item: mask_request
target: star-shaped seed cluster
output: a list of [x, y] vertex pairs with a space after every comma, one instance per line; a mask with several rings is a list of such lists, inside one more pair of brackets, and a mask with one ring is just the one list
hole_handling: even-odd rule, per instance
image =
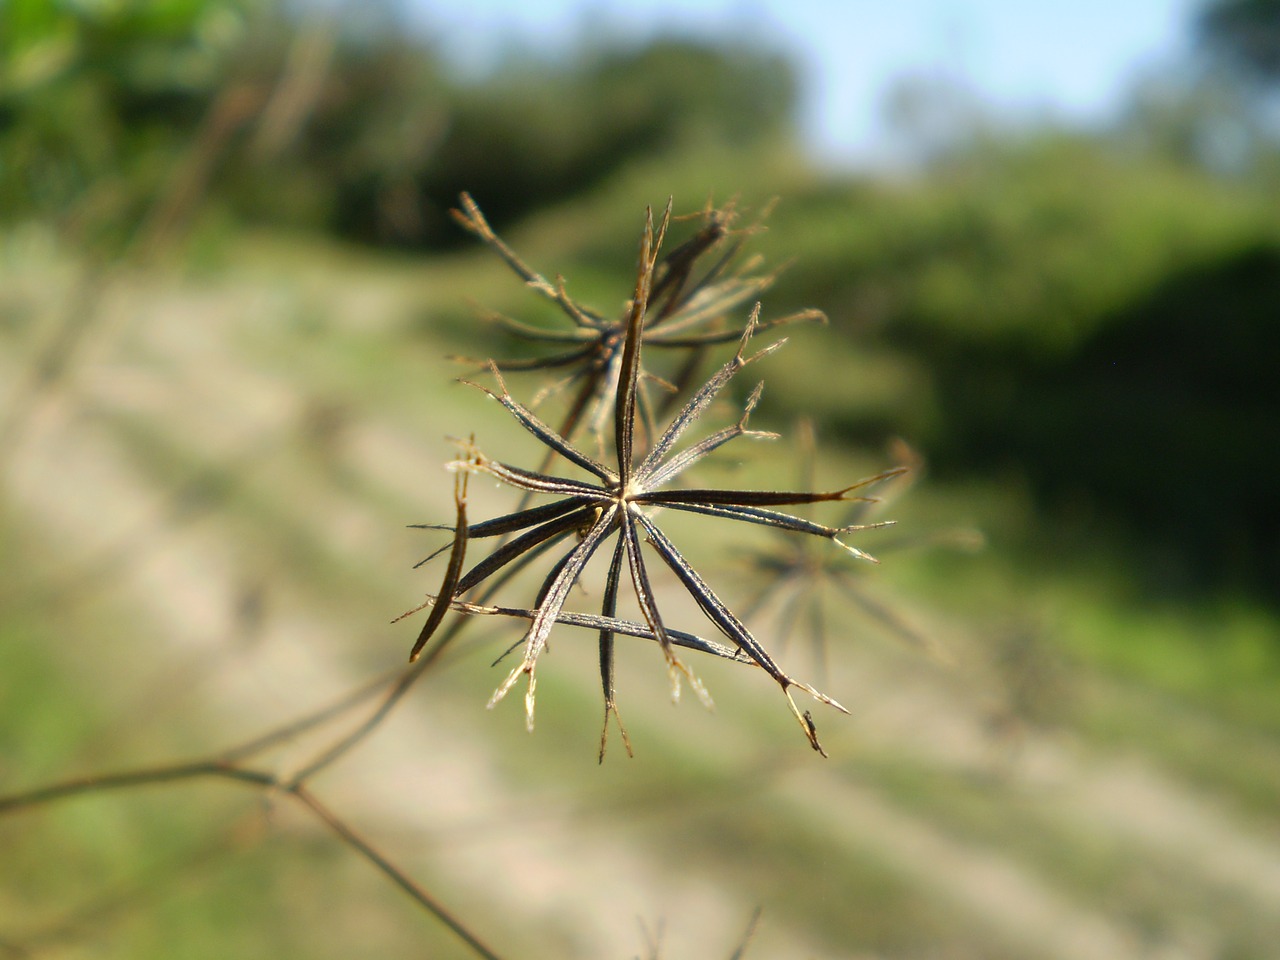
[[[763, 384], [755, 386], [736, 421], [687, 446], [680, 442], [739, 372], [781, 348], [783, 340], [749, 353], [752, 339], [762, 328], [758, 303], [738, 334], [736, 352], [690, 396], [662, 428], [651, 428], [647, 445], [636, 442], [643, 350], [648, 341], [659, 264], [658, 253], [670, 219], [670, 203], [655, 233], [652, 213], [645, 217], [635, 289], [629, 302], [611, 398], [612, 429], [608, 457], [595, 458], [511, 395], [496, 363], [491, 365], [498, 389], [483, 389], [548, 450], [542, 469], [527, 469], [489, 456], [469, 439], [451, 467], [459, 472], [458, 515], [451, 546], [445, 578], [412, 654], [418, 656], [449, 610], [526, 620], [521, 659], [495, 691], [490, 706], [502, 699], [522, 677], [527, 678], [526, 708], [529, 727], [533, 724], [537, 665], [557, 624], [597, 630], [604, 706], [601, 758], [612, 715], [630, 752], [616, 703], [613, 649], [617, 635], [656, 640], [665, 658], [675, 696], [685, 680], [707, 701], [702, 685], [676, 652], [681, 647], [755, 665], [774, 678], [812, 747], [825, 756], [810, 714], [795, 705], [792, 687], [843, 711], [835, 700], [787, 674], [657, 522], [659, 513], [668, 509], [766, 526], [784, 532], [828, 540], [861, 559], [873, 559], [840, 538], [869, 524], [831, 526], [776, 508], [865, 499], [854, 492], [900, 473], [894, 470], [830, 492], [698, 488], [681, 483], [684, 473], [725, 444], [740, 437], [772, 438], [777, 435], [748, 429], [748, 420], [760, 397]], [[670, 626], [660, 610], [653, 575], [663, 567], [673, 576], [724, 640], [711, 640]], [[485, 474], [525, 494], [516, 511], [483, 521], [468, 522], [465, 507], [465, 476]], [[479, 591], [506, 582], [515, 571], [547, 553], [556, 556], [529, 607], [497, 606]], [[594, 557], [604, 551], [610, 556], [599, 613], [584, 614], [565, 609], [571, 593]], [[628, 620], [617, 617], [619, 595], [628, 580], [642, 619]], [[467, 566], [467, 552], [482, 539], [496, 542], [483, 558]], [[557, 460], [573, 465], [583, 476], [571, 477], [548, 471]], [[551, 499], [534, 507], [527, 505], [540, 496]]]

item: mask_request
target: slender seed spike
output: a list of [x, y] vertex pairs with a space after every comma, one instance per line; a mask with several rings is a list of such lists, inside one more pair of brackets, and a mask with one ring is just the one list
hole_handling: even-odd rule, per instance
[[[446, 598], [453, 596], [465, 559], [467, 540], [466, 498], [468, 475], [464, 473], [455, 477], [456, 528], [452, 549], [439, 595]], [[448, 612], [449, 606], [447, 602], [434, 605], [410, 653], [409, 662], [415, 661]]]
[[666, 235], [668, 227], [672, 217], [674, 198], [669, 196], [659, 225], [656, 239], [652, 246], [649, 270], [651, 279], [657, 267], [657, 257]]
[[[497, 657], [490, 664], [491, 667], [495, 667], [506, 659], [512, 652], [525, 643], [525, 637], [522, 637], [510, 645]], [[454, 605], [454, 609], [464, 609], [468, 612], [474, 612], [475, 605], [464, 605], [455, 600]], [[532, 611], [529, 619], [532, 619]]]
[[621, 719], [616, 703], [606, 706], [604, 715], [598, 760], [601, 765], [604, 761], [607, 741], [609, 714], [612, 713], [617, 725], [622, 741], [628, 757], [634, 758], [634, 752], [625, 727]]
[[878, 565], [880, 561], [870, 554], [858, 548], [844, 542], [837, 537], [832, 537], [833, 542], [857, 558], [869, 561]]
[[[523, 510], [487, 521], [471, 524], [468, 531], [468, 538], [472, 540], [500, 535], [528, 528], [549, 520], [552, 520], [585, 506], [587, 502], [582, 498], [571, 497], [538, 507]], [[437, 527], [437, 529], [452, 529], [452, 527]]]
[[712, 516], [723, 517], [773, 527], [777, 529], [800, 532], [830, 539], [842, 532], [842, 528], [832, 528], [788, 514], [756, 507], [718, 504], [690, 503], [669, 500], [658, 502], [663, 506], [671, 509]]
[[[726, 222], [713, 214], [710, 210], [709, 223], [693, 237], [668, 254], [659, 265], [658, 278], [654, 284], [653, 297], [666, 297], [661, 311], [655, 323], [661, 322], [675, 312], [682, 302], [681, 295], [697, 260], [702, 254], [718, 243], [725, 234]], [[670, 217], [671, 201], [669, 199], [666, 217]]]
[[802, 717], [803, 725], [813, 747], [823, 757], [827, 759], [828, 755], [822, 747], [817, 737], [816, 726], [813, 720], [811, 711], [805, 710]]
[[[591, 342], [592, 336], [591, 331], [576, 326], [567, 331], [558, 331], [548, 328], [526, 324], [500, 313], [490, 310], [484, 310], [480, 314], [481, 321], [501, 326], [514, 336], [527, 341], [567, 344], [584, 344]], [[483, 361], [478, 361], [482, 367], [488, 365]]]
[[527, 730], [530, 734], [534, 731], [536, 678], [532, 666], [529, 671], [529, 680], [525, 698], [526, 722]]
[[544, 586], [543, 595], [539, 598], [538, 613], [530, 628], [524, 666], [528, 670], [532, 681], [532, 668], [546, 643], [547, 638], [565, 601], [570, 588], [577, 580], [583, 568], [605, 537], [615, 529], [618, 509], [613, 505], [591, 528], [575, 548], [567, 555], [563, 564]]
[[[895, 526], [898, 521], [890, 520], [869, 523], [853, 524], [846, 525], [838, 528], [839, 532], [858, 532], [868, 530], [885, 528]], [[878, 502], [867, 498], [853, 498], [859, 502]]]
[[658, 639], [667, 664], [673, 702], [678, 702], [680, 694], [680, 664], [672, 648], [672, 644], [659, 613], [635, 531], [635, 522], [629, 510], [622, 520], [621, 537], [624, 544], [635, 593], [645, 619], [650, 625]]
[[[617, 634], [656, 640], [652, 630], [647, 624], [590, 614], [562, 611], [557, 617], [557, 623], [594, 630], [607, 629]], [[668, 634], [673, 642], [686, 648], [709, 654], [745, 665], [758, 666], [748, 655], [721, 643], [681, 631], [668, 628]], [[454, 600], [450, 605], [454, 610], [465, 614], [503, 616], [531, 620], [538, 614], [535, 609], [487, 605]], [[526, 641], [523, 637], [505, 650], [491, 665], [495, 665]]]
[[744, 358], [745, 346], [755, 328], [754, 319], [748, 322], [737, 352], [733, 358], [721, 367], [719, 371], [697, 391], [673, 419], [661, 437], [649, 452], [638, 469], [638, 473], [645, 477], [644, 485], [650, 488], [652, 472], [660, 469], [664, 459], [685, 431], [695, 422], [734, 375], [746, 365], [778, 349], [786, 341], [780, 341], [765, 348], [749, 358]]
[[[635, 411], [635, 395], [640, 359], [644, 315], [647, 309], [653, 269], [653, 256], [652, 252], [653, 228], [652, 209], [646, 209], [646, 220], [641, 242], [636, 283], [631, 304], [618, 378], [615, 406], [615, 438], [619, 472], [619, 489], [626, 490], [629, 485], [632, 471], [632, 454]], [[666, 221], [664, 217], [663, 228], [665, 232]]]
[[[446, 544], [431, 553], [425, 558], [414, 565], [413, 569], [416, 569], [424, 565], [445, 551], [451, 549], [452, 544]], [[419, 607], [409, 612], [416, 612], [417, 609], [423, 609]], [[414, 525], [417, 526], [427, 526], [425, 525]], [[443, 529], [449, 529], [447, 526]]]
[[702, 680], [698, 677], [690, 670], [685, 665], [681, 663], [681, 668], [692, 689], [702, 705], [709, 711], [714, 711], [715, 707], [714, 701]]
[[834, 708], [846, 715], [850, 715], [850, 711], [833, 698], [817, 690], [809, 684], [799, 681], [792, 680], [791, 685], [802, 690], [818, 701]]
[[731, 640], [747, 653], [784, 687], [792, 681], [782, 671], [741, 622], [711, 589], [653, 521], [641, 513], [638, 518], [661, 557], [685, 585], [687, 590], [711, 621]]
[[[614, 630], [603, 626], [598, 633], [600, 674], [604, 703], [604, 717], [601, 734], [599, 762], [603, 763], [607, 741], [609, 718], [611, 711], [616, 718], [629, 756], [633, 755], [617, 708], [614, 675]], [[614, 618], [622, 562], [626, 539], [620, 536], [614, 550], [606, 582], [606, 587], [601, 609], [602, 617]]]
[[530, 410], [511, 397], [497, 367], [490, 362], [492, 371], [502, 392], [497, 394], [469, 381], [464, 382], [479, 389], [503, 405], [525, 429], [557, 453], [603, 480], [612, 480], [616, 476], [609, 468], [582, 453], [556, 431], [542, 421]]
[[454, 596], [463, 594], [506, 566], [568, 535], [587, 518], [589, 508], [585, 507], [580, 511], [547, 522], [494, 549], [488, 556], [467, 571], [455, 587]]
[[593, 321], [598, 319], [572, 301], [563, 291], [559, 291], [543, 277], [525, 264], [512, 249], [497, 236], [470, 195], [464, 192], [459, 199], [463, 211], [452, 210], [451, 214], [454, 220], [493, 249], [526, 284], [531, 289], [555, 303], [576, 323], [582, 326], [593, 326]]
[[638, 494], [636, 498], [639, 502], [671, 504], [708, 504], [747, 507], [805, 504], [828, 501], [848, 501], [845, 490], [826, 492], [782, 491], [688, 488], [675, 490], [660, 490]]
[[532, 673], [531, 669], [525, 661], [514, 668], [494, 692], [487, 704], [487, 709], [492, 709], [504, 698], [521, 675], [527, 672]]
[[529, 471], [507, 464], [485, 458], [473, 462], [453, 464], [459, 468], [487, 473], [512, 486], [531, 491], [552, 494], [570, 498], [590, 498], [599, 490], [588, 483]]
[[434, 595], [428, 595], [427, 599], [422, 603], [405, 611], [391, 620], [390, 623], [394, 624], [399, 622], [435, 603], [437, 599]]

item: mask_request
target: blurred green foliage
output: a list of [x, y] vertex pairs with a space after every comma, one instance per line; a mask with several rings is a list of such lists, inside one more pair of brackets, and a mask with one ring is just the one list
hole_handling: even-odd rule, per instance
[[1271, 364], [1280, 296], [1280, 230], [1272, 217], [1273, 191], [1265, 182], [1229, 182], [1152, 155], [1133, 156], [1097, 139], [1052, 135], [1030, 144], [984, 150], [905, 188], [839, 184], [790, 195], [773, 220], [778, 245], [799, 257], [777, 291], [784, 303], [802, 297], [832, 314], [833, 325], [826, 355], [842, 354], [851, 372], [869, 345], [882, 347], [907, 371], [900, 393], [872, 412], [847, 404], [848, 414], [829, 416], [851, 438], [872, 439], [866, 427], [907, 435], [925, 448], [938, 475], [1014, 473], [1026, 476], [1041, 499], [1078, 521], [1121, 524], [1159, 548], [1162, 559], [1150, 567], [1150, 580], [1175, 593], [1195, 583], [1253, 578], [1262, 586], [1280, 577], [1280, 528], [1267, 507], [1269, 478], [1280, 474], [1280, 450], [1264, 439], [1280, 417], [1280, 394]]
[[1268, 83], [1274, 83], [1280, 76], [1280, 4], [1274, 0], [1210, 0], [1199, 14], [1196, 25], [1199, 40], [1210, 52], [1233, 68]]
[[462, 188], [474, 193], [498, 225], [585, 187], [635, 159], [714, 142], [741, 144], [782, 134], [795, 111], [796, 83], [790, 63], [770, 51], [669, 37], [638, 45], [619, 39], [560, 63], [520, 52], [490, 76], [467, 82], [450, 72], [427, 36], [407, 30], [392, 7], [366, 3], [300, 19], [274, 0], [128, 0], [99, 4], [22, 0], [0, 7], [0, 156], [0, 216], [56, 218], [88, 239], [107, 239], [117, 249], [142, 229], [163, 238], [208, 199], [248, 221], [327, 231], [363, 241], [416, 247], [457, 241], [446, 214]]
[[365, 4], [304, 21], [276, 0], [122, 0], [98, 4], [13, 0], [0, 8], [0, 219], [53, 222], [73, 244], [113, 255], [132, 248], [164, 249], [202, 216], [404, 248], [433, 248], [465, 241], [446, 216], [460, 189], [472, 192], [498, 229], [564, 200], [567, 257], [544, 250], [543, 270], [576, 261], [590, 275], [613, 276], [619, 213], [674, 192], [684, 209], [742, 191], [749, 205], [783, 195], [762, 246], [777, 260], [795, 259], [769, 297], [778, 310], [816, 305], [833, 318], [828, 331], [795, 338], [798, 363], [836, 362], [840, 376], [771, 378], [772, 409], [817, 414], [831, 431], [863, 443], [901, 433], [923, 448], [939, 476], [1015, 474], [1071, 520], [1120, 527], [1157, 546], [1151, 578], [1174, 590], [1207, 579], [1273, 583], [1280, 574], [1280, 530], [1267, 507], [1280, 456], [1269, 437], [1280, 412], [1266, 347], [1280, 303], [1280, 229], [1274, 221], [1274, 163], [1228, 179], [1205, 169], [1173, 130], [1200, 130], [1216, 99], [1190, 96], [1128, 118], [1151, 129], [1090, 136], [984, 128], [931, 157], [924, 170], [896, 178], [822, 174], [796, 156], [797, 68], [777, 53], [742, 41], [600, 39], [558, 60], [516, 49], [497, 70], [470, 80], [457, 75], [429, 36], [406, 29], [394, 4]]
[[249, 0], [83, 3], [13, 0], [0, 8], [0, 214], [6, 221], [38, 215], [56, 219], [77, 239], [108, 239], [115, 245], [127, 240], [168, 177], [207, 106], [226, 83], [245, 34]]
[[[1266, 504], [1280, 455], [1267, 440], [1269, 423], [1280, 422], [1280, 390], [1269, 370], [1280, 291], [1280, 226], [1275, 219], [1275, 182], [1262, 175], [1226, 178], [1174, 156], [1132, 149], [1130, 141], [1049, 130], [1031, 136], [985, 141], [914, 177], [819, 175], [804, 166], [776, 164], [760, 153], [730, 158], [705, 152], [683, 164], [654, 164], [647, 175], [626, 181], [626, 195], [648, 198], [664, 188], [695, 199], [709, 186], [702, 169], [722, 171], [718, 197], [740, 187], [745, 206], [757, 208], [776, 191], [782, 199], [751, 246], [773, 263], [791, 261], [765, 299], [766, 315], [815, 306], [829, 314], [828, 328], [797, 331], [766, 375], [768, 395], [757, 416], [784, 430], [797, 415], [819, 417], [825, 436], [876, 448], [897, 434], [921, 448], [937, 480], [1001, 477], [1030, 487], [1046, 522], [1025, 534], [1049, 552], [1096, 535], [1141, 543], [1134, 571], [1160, 594], [1236, 582], [1266, 588], [1280, 576], [1280, 534]], [[608, 251], [631, 253], [610, 240], [621, 228], [613, 216], [624, 200], [622, 186], [580, 198], [553, 216], [565, 246], [539, 262], [566, 271], [576, 294], [592, 289], [596, 275], [626, 269]], [[522, 250], [547, 248], [549, 228], [531, 222]], [[516, 290], [500, 309], [525, 310]]]

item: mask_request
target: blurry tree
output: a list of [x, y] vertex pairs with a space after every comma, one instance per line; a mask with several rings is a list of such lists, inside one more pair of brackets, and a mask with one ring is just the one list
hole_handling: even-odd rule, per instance
[[190, 186], [197, 169], [189, 163], [182, 172], [183, 151], [192, 147], [216, 153], [254, 108], [251, 92], [233, 83], [235, 57], [246, 31], [255, 0], [124, 0], [111, 4], [76, 4], [43, 0], [11, 0], [0, 7], [0, 217], [7, 219], [35, 213], [54, 217], [77, 238], [118, 243], [128, 240], [168, 185], [173, 193]]
[[1199, 41], [1213, 54], [1226, 63], [1255, 78], [1270, 83], [1280, 80], [1280, 0], [1211, 0], [1197, 18], [1196, 29]]
[[[822, 388], [824, 430], [865, 444], [901, 434], [918, 443], [941, 479], [967, 475], [1022, 476], [1049, 512], [1132, 534], [1162, 559], [1144, 568], [1164, 585], [1229, 581], [1271, 585], [1280, 574], [1280, 533], [1266, 505], [1278, 464], [1265, 424], [1280, 421], [1280, 388], [1267, 366], [1280, 298], [1280, 234], [1267, 181], [1251, 177], [1224, 179], [1160, 153], [1120, 149], [1113, 139], [1047, 131], [1038, 137], [1022, 136], [972, 145], [909, 183], [833, 182], [790, 192], [771, 218], [769, 239], [793, 252], [797, 262], [779, 279], [776, 296], [818, 306], [832, 318], [829, 337], [819, 345], [797, 343], [794, 350], [852, 373]], [[813, 407], [803, 375], [769, 381], [775, 408]]]
[[1133, 83], [1116, 132], [1120, 139], [1178, 161], [1199, 166], [1216, 173], [1235, 175], [1262, 173], [1275, 165], [1276, 145], [1280, 140], [1280, 13], [1280, 0], [1209, 0], [1192, 22], [1196, 54], [1180, 56], [1145, 72]]
[[448, 121], [448, 106], [455, 94], [428, 38], [401, 30], [392, 7], [371, 18], [366, 7], [357, 15], [349, 10], [338, 19], [282, 23], [277, 35], [259, 37], [252, 50], [263, 75], [277, 75], [279, 96], [265, 109], [249, 147], [234, 157], [222, 185], [225, 199], [243, 220], [309, 229], [324, 229], [377, 242], [421, 235], [422, 225], [421, 169], [433, 159]]
[[982, 101], [980, 95], [960, 79], [941, 75], [918, 74], [901, 77], [891, 85], [880, 107], [894, 148], [913, 164], [936, 166], [954, 158], [969, 155], [986, 141], [998, 139], [1002, 132], [990, 106]]
[[428, 244], [458, 238], [445, 213], [464, 189], [476, 197], [496, 225], [583, 190], [629, 162], [710, 142], [741, 144], [786, 135], [795, 112], [797, 84], [791, 65], [775, 54], [741, 46], [667, 37], [640, 46], [615, 44], [581, 51], [565, 63], [518, 55], [482, 82], [458, 88], [450, 99], [433, 104], [431, 152], [401, 157], [393, 179], [406, 186], [400, 197], [415, 207], [401, 222], [412, 229], [387, 231], [383, 204], [371, 203], [358, 185], [347, 183], [339, 189], [338, 231], [364, 239]]
[[1256, 113], [1238, 84], [1220, 71], [1192, 69], [1180, 61], [1165, 70], [1150, 71], [1134, 84], [1116, 130], [1116, 139], [1137, 146], [1141, 151], [1224, 174], [1240, 174], [1256, 169], [1260, 153], [1267, 147]]
[[793, 68], [777, 54], [742, 43], [659, 38], [641, 43], [599, 40], [560, 61], [518, 53], [490, 75], [466, 82], [452, 75], [425, 31], [408, 29], [394, 0], [306, 12], [279, 0], [123, 0], [109, 4], [79, 4], [63, 0], [13, 0], [0, 4], [0, 217], [55, 221], [75, 239], [159, 247], [209, 199], [245, 220], [332, 231], [365, 242], [423, 246], [460, 239], [445, 213], [464, 189], [481, 199], [496, 225], [587, 188], [628, 161], [711, 142], [739, 144], [786, 135], [795, 110], [796, 84]]
[[1222, 248], [1213, 260], [1173, 272], [1103, 318], [1104, 324], [1066, 355], [1031, 354], [1007, 344], [960, 350], [938, 366], [938, 384], [948, 402], [951, 449], [967, 445], [973, 457], [1017, 461], [1045, 503], [1070, 504], [1076, 513], [1109, 523], [1120, 518], [1157, 550], [1144, 572], [1153, 585], [1172, 593], [1203, 583], [1250, 582], [1267, 589], [1280, 579], [1280, 523], [1272, 510], [1269, 478], [1280, 474], [1280, 448], [1264, 440], [1280, 420], [1280, 399], [1268, 349], [1280, 300], [1280, 245], [1273, 241], [1241, 249]]

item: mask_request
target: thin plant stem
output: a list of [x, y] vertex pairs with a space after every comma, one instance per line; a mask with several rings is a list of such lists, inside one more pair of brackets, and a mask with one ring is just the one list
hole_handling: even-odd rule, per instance
[[499, 956], [426, 890], [401, 870], [367, 840], [323, 804], [303, 784], [296, 784], [288, 790], [301, 804], [307, 808], [349, 846], [382, 872], [389, 879], [464, 941], [483, 960], [500, 960]]
[[269, 793], [279, 792], [292, 797], [332, 831], [346, 845], [370, 863], [461, 939], [483, 960], [499, 960], [498, 955], [427, 891], [393, 863], [390, 859], [328, 808], [298, 779], [283, 780], [270, 772], [241, 766], [225, 760], [213, 758], [77, 778], [0, 797], [0, 817], [89, 794], [160, 785], [206, 778], [222, 779], [254, 787]]
[[433, 658], [427, 657], [416, 661], [407, 668], [401, 668], [375, 710], [363, 721], [344, 736], [323, 750], [288, 779], [291, 784], [301, 785], [338, 760], [374, 732], [381, 723], [422, 674], [437, 661]]
[[287, 724], [245, 742], [222, 753], [220, 757], [227, 761], [235, 761], [249, 758], [273, 746], [296, 738], [356, 707], [392, 684], [398, 682], [405, 671], [404, 666], [398, 666], [375, 677], [326, 705]]
[[88, 794], [164, 784], [202, 778], [217, 778], [240, 782], [261, 788], [273, 788], [279, 786], [277, 779], [269, 773], [242, 767], [219, 759], [207, 759], [75, 778], [26, 791], [0, 797], [0, 816], [10, 814]]

